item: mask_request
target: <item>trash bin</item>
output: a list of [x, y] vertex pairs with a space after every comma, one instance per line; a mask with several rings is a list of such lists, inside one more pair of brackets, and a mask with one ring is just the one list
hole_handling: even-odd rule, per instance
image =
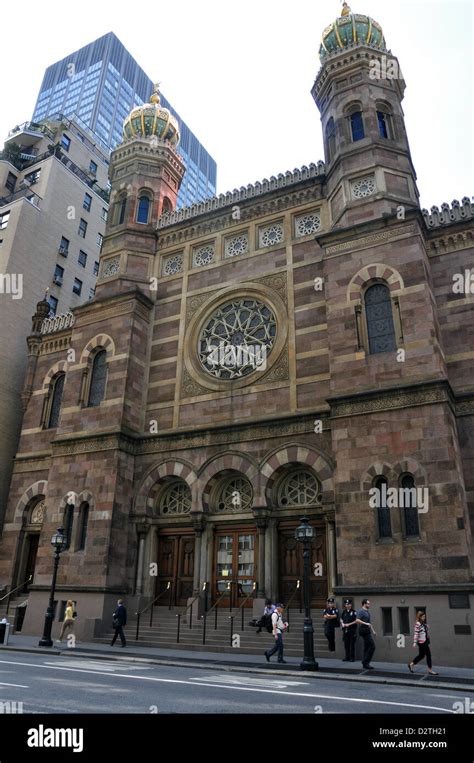
[[0, 645], [2, 645], [6, 646], [8, 643], [9, 636], [10, 630], [10, 623], [8, 622], [0, 622]]

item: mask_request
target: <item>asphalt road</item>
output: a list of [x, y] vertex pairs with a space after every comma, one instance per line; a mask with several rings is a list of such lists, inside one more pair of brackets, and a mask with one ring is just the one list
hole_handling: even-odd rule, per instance
[[[307, 677], [280, 677], [255, 673], [229, 672], [221, 669], [178, 667], [135, 663], [124, 660], [108, 661], [68, 656], [9, 652], [0, 658], [0, 702], [23, 702], [22, 713], [152, 713], [190, 713], [235, 714], [258, 713], [270, 714], [285, 713], [305, 714], [326, 713], [440, 714], [444, 716], [453, 713], [453, 703], [465, 701], [465, 692], [450, 689], [359, 683]], [[0, 730], [3, 724], [0, 714]]]

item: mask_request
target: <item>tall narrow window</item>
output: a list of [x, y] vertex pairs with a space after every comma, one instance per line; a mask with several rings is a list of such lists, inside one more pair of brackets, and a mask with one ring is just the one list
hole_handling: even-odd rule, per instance
[[350, 119], [352, 139], [354, 142], [363, 139], [365, 136], [362, 115], [361, 111], [355, 111], [350, 115]]
[[48, 424], [48, 428], [56, 428], [58, 425], [63, 392], [65, 379], [65, 374], [60, 374], [56, 379], [54, 385], [52, 400]]
[[68, 549], [70, 548], [72, 535], [74, 516], [74, 505], [67, 503], [64, 516], [64, 522], [66, 542], [65, 548]]
[[118, 224], [123, 224], [125, 220], [126, 204], [126, 197], [123, 197], [118, 203], [117, 225]]
[[389, 116], [381, 111], [377, 111], [377, 115], [378, 123], [379, 133], [382, 138], [388, 139], [390, 138], [389, 129]]
[[148, 220], [150, 201], [147, 196], [140, 196], [139, 201], [137, 215], [137, 222], [140, 223], [147, 224]]
[[80, 509], [80, 513], [79, 520], [80, 523], [79, 528], [79, 538], [78, 543], [77, 550], [84, 550], [85, 548], [87, 532], [89, 513], [89, 503], [83, 503]]
[[162, 205], [162, 213], [172, 212], [172, 204], [169, 198], [168, 197], [164, 197]]
[[387, 506], [387, 492], [388, 482], [386, 478], [382, 476], [375, 478], [374, 486], [379, 492], [379, 498], [377, 510], [377, 514], [378, 532], [379, 538], [387, 538], [392, 537], [390, 510]]
[[414, 479], [412, 475], [404, 475], [401, 481], [401, 487], [403, 488], [404, 492], [403, 498], [405, 535], [407, 537], [416, 537], [420, 535], [418, 514], [417, 493]]
[[335, 125], [334, 120], [331, 116], [326, 126], [326, 140], [327, 158], [329, 163], [332, 160], [335, 154], [336, 145], [335, 136]]
[[370, 354], [393, 351], [396, 350], [395, 332], [394, 327], [391, 301], [389, 288], [385, 284], [377, 283], [367, 289], [364, 300]]
[[106, 357], [106, 350], [101, 350], [95, 355], [92, 367], [88, 406], [93, 407], [99, 406], [105, 395], [105, 390], [107, 374]]

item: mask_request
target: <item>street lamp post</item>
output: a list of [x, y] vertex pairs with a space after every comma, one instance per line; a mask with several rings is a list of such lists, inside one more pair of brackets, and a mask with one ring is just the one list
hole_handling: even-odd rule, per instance
[[66, 538], [64, 535], [64, 528], [60, 527], [50, 540], [55, 553], [54, 558], [54, 567], [51, 590], [49, 602], [45, 617], [43, 635], [39, 642], [39, 646], [44, 647], [51, 647], [53, 644], [51, 637], [52, 627], [54, 619], [54, 599], [56, 583], [60, 554], [64, 549], [66, 545]]
[[297, 541], [303, 544], [303, 593], [305, 613], [304, 622], [304, 656], [300, 666], [302, 670], [315, 671], [320, 668], [314, 657], [314, 631], [311, 617], [310, 606], [310, 583], [309, 579], [310, 569], [310, 549], [312, 541], [315, 536], [315, 530], [309, 523], [308, 518], [305, 516], [301, 518], [301, 524], [296, 528], [295, 535]]

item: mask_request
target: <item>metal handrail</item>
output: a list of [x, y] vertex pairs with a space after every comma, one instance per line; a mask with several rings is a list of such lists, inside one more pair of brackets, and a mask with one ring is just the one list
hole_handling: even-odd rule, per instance
[[[181, 620], [182, 616], [185, 616], [188, 609], [190, 609], [189, 624], [189, 628], [192, 629], [192, 608], [196, 600], [198, 600], [200, 596], [199, 592], [192, 600], [189, 605], [185, 608], [184, 612], [181, 612], [176, 615], [177, 619], [177, 626], [176, 643], [179, 643], [180, 638]], [[207, 582], [204, 582], [202, 590], [206, 591]]]
[[171, 589], [172, 582], [168, 581], [166, 588], [150, 603], [145, 606], [141, 611], [135, 613], [137, 617], [136, 635], [135, 640], [138, 641], [139, 637], [140, 619], [141, 615], [150, 607], [150, 627], [152, 626], [153, 612], [153, 607], [156, 602], [166, 593]]
[[231, 583], [232, 582], [228, 581], [227, 588], [223, 591], [209, 611], [204, 613], [201, 617], [203, 624], [203, 638], [202, 643], [205, 644], [206, 637], [206, 633], [207, 619], [212, 610], [215, 610], [215, 615], [214, 630], [217, 630], [217, 617], [218, 611], [217, 607], [223, 597], [227, 595], [231, 589]]
[[239, 604], [238, 610], [241, 610], [241, 629], [243, 632], [244, 628], [244, 607], [247, 601], [254, 596], [256, 590], [257, 584], [254, 580], [252, 588], [252, 592], [246, 597], [240, 605]]
[[206, 617], [215, 609], [216, 609], [219, 603], [224, 596], [227, 595], [230, 589], [231, 581], [228, 581], [226, 590], [223, 591], [218, 598], [215, 603], [202, 617], [206, 616]]
[[27, 583], [28, 583], [33, 579], [33, 575], [31, 574], [27, 580], [26, 580], [16, 588], [11, 590], [1, 598], [0, 597], [0, 602], [2, 602], [5, 598], [9, 597], [14, 593], [21, 588]]

